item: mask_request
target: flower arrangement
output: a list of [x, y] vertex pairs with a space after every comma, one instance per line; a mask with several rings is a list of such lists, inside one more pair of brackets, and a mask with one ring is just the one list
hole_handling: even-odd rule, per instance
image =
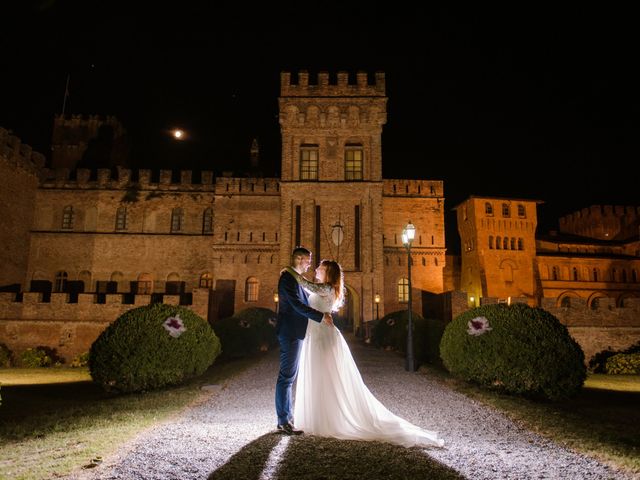
[[476, 317], [470, 320], [467, 325], [468, 327], [467, 331], [469, 335], [476, 336], [482, 335], [488, 331], [492, 330], [486, 317], [480, 316], [482, 317]]
[[169, 335], [175, 338], [179, 337], [182, 333], [186, 331], [186, 328], [183, 321], [178, 314], [174, 315], [176, 316], [168, 317], [163, 324], [164, 328], [169, 332]]

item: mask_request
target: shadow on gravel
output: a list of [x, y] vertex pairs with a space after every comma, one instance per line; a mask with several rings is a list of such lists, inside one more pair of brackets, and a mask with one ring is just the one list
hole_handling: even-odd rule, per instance
[[[431, 458], [428, 454], [428, 450], [417, 448], [409, 448], [378, 442], [350, 441], [304, 435], [299, 437], [287, 437], [274, 433], [259, 437], [230, 458], [228, 462], [210, 475], [208, 480], [234, 479], [258, 480], [264, 472], [266, 477], [281, 480], [339, 479], [346, 480], [367, 478], [402, 479], [465, 479], [459, 473]], [[278, 458], [269, 458], [272, 450], [280, 444], [285, 444], [286, 448]]]

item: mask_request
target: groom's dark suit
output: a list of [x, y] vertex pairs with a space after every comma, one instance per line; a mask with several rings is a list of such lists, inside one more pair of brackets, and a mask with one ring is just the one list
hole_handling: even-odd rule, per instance
[[276, 388], [275, 400], [279, 426], [293, 421], [292, 410], [292, 385], [297, 375], [300, 349], [306, 332], [308, 319], [321, 322], [324, 314], [308, 306], [308, 299], [306, 293], [289, 272], [284, 272], [280, 277], [278, 287], [279, 307], [276, 330], [280, 346], [280, 368]]

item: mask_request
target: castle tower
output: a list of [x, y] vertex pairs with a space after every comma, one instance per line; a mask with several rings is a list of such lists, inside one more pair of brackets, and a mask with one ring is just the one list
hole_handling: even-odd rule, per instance
[[54, 119], [52, 142], [52, 169], [64, 168], [73, 169], [79, 166], [93, 168], [108, 168], [116, 166], [128, 166], [128, 151], [125, 139], [125, 130], [117, 119], [112, 116], [102, 117], [95, 115], [84, 117], [80, 115], [65, 116], [57, 115]]
[[509, 297], [526, 297], [530, 304], [535, 304], [536, 288], [534, 265], [536, 256], [536, 247], [535, 234], [537, 223], [536, 205], [541, 201], [472, 196], [456, 207], [458, 230], [461, 240], [462, 256], [461, 289], [469, 295], [470, 303], [478, 305], [481, 297], [493, 297], [505, 300]]
[[338, 72], [334, 83], [327, 72], [319, 72], [315, 84], [306, 71], [300, 71], [294, 84], [289, 72], [281, 72], [281, 94], [279, 100], [279, 116], [282, 138], [281, 191], [281, 232], [280, 255], [283, 260], [288, 259], [294, 246], [303, 245], [314, 252], [313, 263], [323, 258], [330, 258], [339, 261], [345, 270], [350, 297], [348, 308], [364, 309], [353, 313], [354, 318], [373, 318], [374, 293], [383, 289], [382, 239], [382, 204], [381, 139], [382, 127], [386, 122], [386, 98], [384, 73], [375, 73], [375, 82], [370, 85], [367, 72], [357, 72], [355, 84], [350, 83], [348, 72]]

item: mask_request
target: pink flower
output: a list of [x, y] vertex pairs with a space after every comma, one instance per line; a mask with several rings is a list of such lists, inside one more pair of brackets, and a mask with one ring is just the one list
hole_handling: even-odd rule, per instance
[[478, 336], [483, 334], [488, 331], [493, 330], [489, 325], [489, 320], [485, 317], [476, 317], [468, 322], [468, 329], [467, 331], [469, 335]]
[[179, 317], [179, 313], [174, 317], [168, 317], [163, 324], [164, 328], [168, 331], [171, 336], [175, 338], [179, 337], [187, 329], [184, 325], [183, 320]]

